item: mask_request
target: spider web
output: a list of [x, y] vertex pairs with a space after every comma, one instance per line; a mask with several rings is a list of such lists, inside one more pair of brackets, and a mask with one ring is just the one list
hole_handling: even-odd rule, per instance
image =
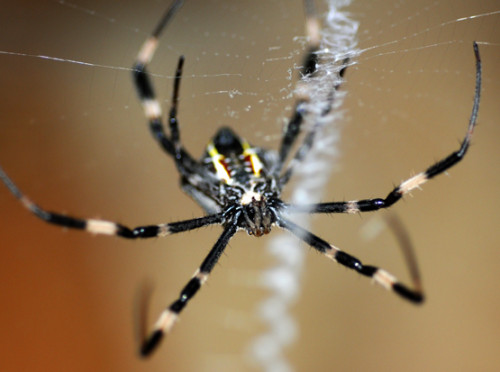
[[[323, 136], [327, 144], [338, 138], [327, 166], [319, 161], [318, 174], [336, 171], [328, 184], [313, 197], [324, 201], [383, 196], [396, 183], [455, 149], [470, 114], [474, 82], [472, 40], [480, 41], [484, 72], [478, 131], [466, 161], [396, 209], [415, 241], [430, 302], [420, 309], [409, 306], [299, 245], [307, 260], [294, 289], [301, 294], [289, 311], [295, 322], [296, 342], [277, 352], [295, 370], [361, 369], [410, 370], [480, 367], [487, 371], [497, 364], [498, 323], [491, 309], [500, 304], [498, 293], [488, 285], [499, 281], [496, 273], [498, 238], [495, 212], [498, 207], [498, 116], [500, 41], [498, 34], [499, 10], [497, 1], [473, 2], [379, 0], [354, 2], [344, 10], [359, 24], [358, 47], [361, 52], [346, 72], [345, 103], [338, 111], [344, 118], [327, 127], [336, 136]], [[0, 104], [0, 163], [27, 194], [46, 208], [82, 216], [107, 218], [131, 225], [167, 222], [198, 216], [200, 209], [179, 191], [176, 170], [151, 139], [130, 79], [130, 68], [138, 49], [165, 7], [165, 2], [55, 1], [37, 2], [6, 1], [0, 18], [5, 31], [0, 36], [0, 81], [4, 94]], [[256, 361], [247, 352], [250, 340], [269, 331], [256, 315], [256, 306], [269, 293], [260, 286], [262, 272], [275, 261], [261, 250], [274, 238], [250, 239], [239, 233], [204, 288], [184, 313], [178, 326], [149, 363], [136, 360], [131, 328], [132, 295], [143, 277], [154, 278], [155, 288], [150, 307], [150, 320], [176, 296], [220, 232], [218, 227], [153, 241], [126, 242], [47, 227], [22, 210], [3, 189], [0, 193], [0, 221], [5, 229], [0, 261], [1, 291], [5, 297], [3, 330], [5, 346], [0, 357], [8, 365], [41, 371], [48, 360], [57, 369], [156, 370], [246, 370]], [[151, 68], [158, 97], [165, 107], [169, 104], [174, 69], [179, 55], [187, 56], [179, 112], [182, 140], [195, 157], [200, 156], [207, 141], [220, 125], [228, 125], [256, 145], [275, 149], [294, 104], [293, 91], [304, 49], [304, 23], [301, 1], [190, 1], [185, 5], [163, 37]], [[384, 234], [366, 243], [359, 236], [372, 217], [357, 218], [320, 216], [309, 223], [314, 232], [370, 264], [378, 264], [405, 280], [406, 271], [392, 240]], [[300, 182], [299, 173], [283, 196], [291, 201]], [[318, 1], [319, 13], [327, 14], [328, 3]]]

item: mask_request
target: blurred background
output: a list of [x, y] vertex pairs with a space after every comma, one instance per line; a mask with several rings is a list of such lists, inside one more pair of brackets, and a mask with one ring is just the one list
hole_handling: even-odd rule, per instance
[[[500, 207], [499, 142], [500, 7], [497, 1], [455, 2], [450, 0], [412, 1], [356, 1], [345, 10], [360, 23], [358, 47], [364, 51], [346, 73], [345, 119], [341, 125], [340, 157], [332, 159], [333, 174], [324, 194], [324, 201], [386, 196], [393, 186], [455, 150], [466, 129], [472, 105], [475, 72], [472, 40], [482, 41], [483, 87], [477, 129], [466, 160], [392, 208], [407, 228], [416, 249], [428, 301], [422, 307], [409, 304], [351, 272], [332, 263], [309, 248], [302, 277], [302, 294], [292, 310], [299, 329], [298, 339], [285, 353], [294, 370], [495, 371], [500, 361], [500, 295], [498, 211]], [[0, 294], [0, 370], [5, 371], [230, 371], [259, 370], [248, 349], [253, 339], [266, 330], [254, 310], [268, 294], [255, 283], [255, 278], [274, 261], [265, 248], [271, 237], [254, 238], [242, 233], [234, 237], [206, 285], [183, 313], [179, 323], [150, 360], [137, 358], [137, 307], [140, 290], [150, 286], [153, 290], [148, 312], [149, 324], [169, 304], [199, 265], [220, 232], [219, 226], [148, 241], [127, 241], [48, 226], [28, 213], [4, 188], [0, 186]], [[47, 209], [84, 217], [103, 218], [133, 226], [175, 221], [202, 215], [200, 208], [180, 191], [175, 166], [152, 141], [128, 71], [139, 48], [169, 1], [4, 1], [0, 20], [4, 31], [0, 36], [0, 164], [27, 195]], [[188, 0], [165, 34], [150, 69], [161, 103], [168, 105], [177, 56], [186, 55], [179, 116], [183, 141], [195, 157], [201, 156], [207, 141], [221, 125], [228, 125], [260, 147], [276, 147], [283, 123], [293, 104], [292, 90], [303, 50], [304, 19], [301, 1], [262, 1]], [[410, 281], [396, 242], [387, 230], [367, 242], [362, 233], [378, 216], [371, 214], [360, 216], [314, 216], [311, 230], [369, 264], [380, 265], [406, 282]], [[322, 13], [327, 4], [317, 2]]]

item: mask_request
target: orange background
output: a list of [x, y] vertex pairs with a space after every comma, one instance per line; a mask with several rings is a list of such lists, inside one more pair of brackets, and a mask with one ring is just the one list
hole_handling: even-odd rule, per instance
[[[357, 3], [348, 9], [361, 22], [360, 48], [397, 40], [393, 45], [365, 52], [347, 73], [346, 121], [342, 128], [341, 156], [323, 198], [330, 200], [382, 197], [397, 183], [455, 149], [466, 128], [472, 103], [474, 80], [472, 39], [492, 43], [481, 47], [484, 71], [479, 123], [470, 152], [464, 162], [393, 208], [407, 227], [415, 244], [428, 300], [421, 308], [408, 304], [309, 250], [303, 274], [302, 293], [292, 312], [300, 328], [299, 338], [286, 352], [290, 363], [298, 370], [470, 371], [493, 371], [499, 365], [500, 305], [499, 162], [499, 14], [444, 26], [445, 21], [499, 9], [492, 1], [460, 8], [454, 1], [443, 0], [426, 12], [424, 3], [395, 8], [388, 2]], [[266, 329], [254, 314], [257, 304], [268, 295], [252, 283], [256, 275], [273, 263], [265, 248], [268, 236], [257, 240], [242, 233], [232, 240], [209, 282], [190, 304], [172, 333], [151, 360], [138, 360], [133, 315], [141, 286], [154, 283], [149, 315], [150, 321], [177, 295], [221, 231], [216, 227], [160, 239], [136, 242], [69, 231], [44, 224], [25, 211], [4, 188], [0, 186], [0, 323], [0, 370], [5, 371], [227, 371], [256, 369], [247, 351], [252, 339]], [[0, 103], [0, 163], [20, 187], [44, 208], [82, 216], [107, 218], [132, 226], [174, 221], [201, 215], [200, 209], [179, 190], [176, 170], [151, 139], [127, 71], [0, 54], [0, 84], [3, 94]], [[188, 1], [163, 39], [151, 71], [164, 76], [154, 79], [163, 104], [168, 101], [176, 57], [183, 52], [187, 56], [179, 118], [184, 142], [199, 157], [207, 140], [221, 124], [230, 125], [256, 145], [275, 146], [288, 100], [281, 99], [281, 88], [289, 86], [287, 69], [300, 61], [300, 54], [274, 64], [265, 59], [271, 56], [287, 56], [298, 47], [291, 41], [304, 30], [301, 3], [239, 1], [226, 9], [224, 2]], [[73, 4], [98, 11], [94, 16], [54, 2], [11, 2], [2, 7], [0, 50], [53, 56], [109, 66], [129, 67], [147, 32], [153, 27], [164, 5], [156, 3], [77, 2]], [[399, 250], [388, 232], [367, 243], [359, 233], [374, 215], [356, 216], [319, 216], [312, 221], [313, 231], [368, 263], [379, 265], [408, 281]], [[219, 92], [232, 88], [245, 92], [241, 97]], [[284, 48], [275, 54], [268, 49], [278, 44]], [[403, 42], [402, 38], [422, 31], [421, 35]], [[226, 79], [220, 73], [237, 74]]]

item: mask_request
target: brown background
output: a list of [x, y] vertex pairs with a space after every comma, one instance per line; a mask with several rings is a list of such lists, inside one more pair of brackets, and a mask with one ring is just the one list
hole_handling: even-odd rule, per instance
[[[466, 128], [472, 102], [474, 78], [472, 39], [483, 41], [484, 82], [478, 128], [469, 154], [464, 162], [393, 208], [408, 228], [416, 247], [428, 300], [422, 307], [414, 307], [308, 250], [301, 295], [293, 311], [300, 328], [300, 338], [286, 353], [295, 370], [318, 370], [493, 371], [499, 364], [500, 324], [500, 235], [498, 231], [499, 197], [499, 63], [500, 59], [499, 14], [447, 25], [446, 21], [500, 9], [493, 0], [468, 7], [446, 0], [426, 8], [426, 4], [394, 6], [388, 2], [360, 2], [349, 9], [361, 23], [360, 48], [398, 41], [364, 53], [347, 74], [346, 122], [343, 127], [340, 161], [324, 195], [328, 200], [383, 196], [397, 183], [455, 149]], [[29, 214], [0, 186], [0, 302], [0, 370], [5, 371], [157, 371], [220, 371], [253, 370], [247, 349], [254, 336], [265, 330], [253, 311], [267, 293], [245, 283], [273, 262], [264, 249], [268, 237], [257, 240], [240, 233], [231, 243], [209, 282], [188, 308], [172, 334], [150, 361], [137, 359], [133, 312], [140, 286], [150, 281], [155, 286], [150, 308], [151, 319], [173, 299], [207, 252], [220, 230], [211, 228], [153, 241], [130, 242], [47, 226]], [[29, 196], [48, 209], [84, 216], [105, 218], [133, 225], [167, 222], [201, 215], [199, 208], [179, 191], [175, 169], [150, 138], [127, 71], [65, 63], [20, 56], [0, 55], [0, 163]], [[292, 37], [303, 34], [301, 3], [240, 1], [229, 7], [224, 2], [189, 1], [163, 40], [151, 71], [170, 77], [178, 54], [187, 54], [180, 118], [185, 142], [196, 156], [219, 125], [229, 124], [257, 144], [275, 145], [286, 106], [291, 104], [280, 89], [289, 86], [286, 72], [300, 56], [274, 63], [265, 58], [288, 55], [298, 48]], [[1, 16], [0, 50], [53, 56], [109, 66], [129, 67], [146, 33], [151, 29], [165, 4], [128, 2], [73, 2], [82, 8], [96, 10], [97, 16], [51, 2], [8, 2], [4, 4]], [[406, 270], [390, 234], [384, 233], [373, 241], [364, 242], [359, 233], [371, 216], [324, 216], [313, 219], [313, 230], [344, 249], [407, 280]], [[156, 78], [157, 89], [164, 102], [169, 99], [171, 79]], [[234, 88], [245, 93], [233, 98], [221, 91]], [[274, 53], [268, 49], [278, 44], [284, 48]], [[223, 78], [222, 73], [243, 74]]]

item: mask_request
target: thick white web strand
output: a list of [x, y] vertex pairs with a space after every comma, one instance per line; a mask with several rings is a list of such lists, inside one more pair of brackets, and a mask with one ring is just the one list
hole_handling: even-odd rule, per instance
[[[304, 128], [304, 133], [316, 126], [315, 142], [307, 157], [295, 170], [293, 181], [294, 190], [290, 202], [297, 204], [309, 204], [319, 201], [330, 174], [334, 168], [335, 160], [338, 155], [337, 144], [339, 140], [339, 122], [344, 117], [340, 109], [345, 94], [341, 89], [335, 93], [331, 111], [325, 116], [324, 111], [332, 104], [330, 99], [333, 87], [338, 83], [338, 73], [346, 57], [352, 58], [358, 53], [356, 49], [358, 23], [350, 18], [348, 13], [341, 9], [350, 4], [350, 0], [328, 0], [328, 12], [323, 22], [321, 39], [320, 58], [317, 76], [308, 79], [307, 86], [310, 90], [311, 102], [306, 104], [305, 108], [308, 113]], [[268, 248], [277, 261], [275, 266], [264, 271], [260, 279], [260, 285], [272, 291], [271, 296], [258, 305], [258, 314], [269, 327], [268, 332], [258, 335], [251, 345], [252, 358], [266, 371], [281, 372], [293, 370], [284, 356], [284, 349], [292, 344], [297, 339], [298, 329], [296, 322], [289, 313], [290, 308], [295, 302], [299, 294], [302, 269], [304, 264], [304, 256], [307, 251], [297, 238], [288, 233], [283, 232], [274, 236]], [[302, 214], [292, 218], [302, 226], [308, 228], [308, 215]]]

